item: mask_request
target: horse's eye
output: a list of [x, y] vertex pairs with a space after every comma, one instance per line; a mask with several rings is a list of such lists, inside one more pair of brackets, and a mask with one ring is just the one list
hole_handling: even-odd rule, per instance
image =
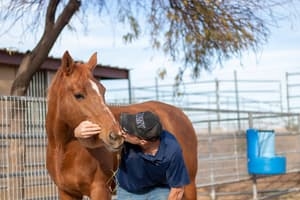
[[75, 94], [74, 96], [77, 100], [81, 100], [84, 99], [84, 95], [80, 93]]

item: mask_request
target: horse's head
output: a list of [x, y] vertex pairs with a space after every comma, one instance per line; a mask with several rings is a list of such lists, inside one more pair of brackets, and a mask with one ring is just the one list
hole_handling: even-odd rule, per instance
[[74, 129], [82, 120], [89, 120], [101, 126], [102, 132], [100, 134], [87, 139], [78, 139], [85, 146], [91, 148], [99, 147], [104, 143], [106, 147], [111, 150], [116, 150], [120, 148], [123, 142], [120, 132], [120, 128], [117, 120], [116, 120], [105, 102], [104, 96], [105, 90], [104, 86], [94, 78], [92, 73], [97, 63], [97, 54], [95, 53], [92, 55], [87, 63], [74, 62], [67, 50], [63, 56], [60, 68], [58, 70], [50, 86], [48, 93], [48, 110], [47, 117], [51, 118], [47, 121], [54, 120], [60, 122], [56, 124], [56, 128], [64, 131], [66, 135], [62, 135], [62, 132], [52, 137], [65, 141], [74, 139]]

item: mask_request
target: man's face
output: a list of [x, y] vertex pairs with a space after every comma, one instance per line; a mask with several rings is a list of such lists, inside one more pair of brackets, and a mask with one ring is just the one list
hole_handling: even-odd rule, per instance
[[124, 130], [123, 127], [121, 130], [122, 136], [126, 142], [128, 142], [132, 144], [136, 144], [139, 145], [141, 141], [141, 139], [136, 136], [132, 134], [130, 134], [126, 131], [128, 130]]

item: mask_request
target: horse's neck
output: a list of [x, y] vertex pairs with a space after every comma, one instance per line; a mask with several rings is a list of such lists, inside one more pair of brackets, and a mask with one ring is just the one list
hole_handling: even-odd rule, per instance
[[48, 142], [56, 146], [64, 146], [72, 140], [74, 139], [73, 132], [73, 130], [69, 127], [61, 122], [52, 120], [52, 125], [48, 125], [48, 132], [47, 130], [48, 136]]

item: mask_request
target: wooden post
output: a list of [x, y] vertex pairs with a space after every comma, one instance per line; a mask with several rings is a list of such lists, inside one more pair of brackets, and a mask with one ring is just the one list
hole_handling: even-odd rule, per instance
[[254, 175], [252, 176], [253, 188], [253, 200], [257, 200], [257, 182], [256, 175]]

